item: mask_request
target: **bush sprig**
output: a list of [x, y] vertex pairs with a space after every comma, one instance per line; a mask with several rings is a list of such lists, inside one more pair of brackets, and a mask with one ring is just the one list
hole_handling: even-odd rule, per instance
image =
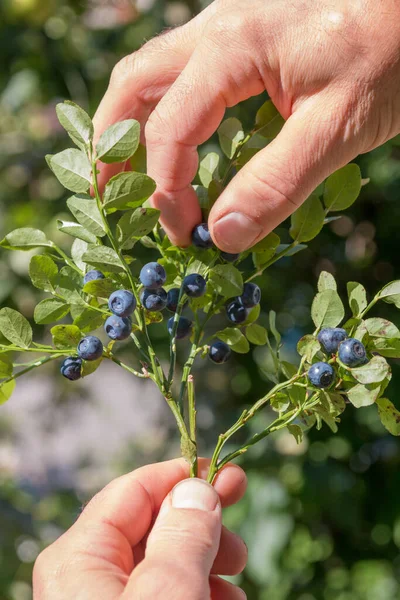
[[[85, 111], [70, 101], [57, 105], [58, 119], [78, 148], [70, 148], [45, 159], [60, 183], [73, 194], [66, 203], [75, 221], [57, 220], [58, 230], [74, 239], [69, 255], [38, 229], [20, 228], [6, 235], [0, 245], [7, 250], [38, 250], [30, 262], [29, 273], [33, 286], [50, 295], [37, 304], [33, 318], [39, 325], [51, 325], [52, 345], [34, 343], [30, 324], [24, 316], [12, 308], [0, 309], [0, 404], [10, 398], [19, 377], [51, 361], [63, 359], [61, 371], [69, 380], [92, 375], [106, 359], [137, 377], [154, 381], [175, 417], [181, 439], [182, 455], [189, 461], [191, 476], [197, 475], [196, 405], [195, 382], [192, 371], [196, 358], [209, 356], [215, 363], [224, 364], [233, 352], [246, 354], [252, 345], [267, 346], [273, 358], [273, 370], [267, 374], [274, 386], [251, 407], [244, 409], [237, 421], [218, 438], [207, 479], [212, 483], [220, 469], [266, 436], [285, 427], [300, 442], [306, 430], [327, 424], [334, 433], [348, 403], [358, 408], [376, 403], [383, 426], [394, 435], [400, 435], [400, 413], [384, 395], [392, 374], [386, 358], [400, 358], [400, 331], [394, 324], [382, 318], [366, 316], [380, 300], [400, 307], [400, 280], [387, 284], [368, 302], [366, 289], [357, 282], [348, 283], [348, 303], [351, 316], [345, 322], [346, 311], [332, 275], [322, 272], [310, 313], [316, 329], [298, 342], [299, 365], [281, 359], [281, 337], [275, 325], [275, 312], [270, 312], [268, 330], [257, 322], [260, 314], [260, 290], [253, 282], [278, 260], [304, 250], [325, 224], [340, 217], [330, 214], [347, 209], [357, 198], [364, 183], [358, 165], [350, 164], [330, 176], [291, 217], [290, 242], [283, 242], [275, 231], [238, 256], [221, 252], [213, 245], [206, 223], [211, 207], [237, 170], [278, 134], [284, 123], [269, 100], [257, 113], [253, 130], [246, 134], [237, 118], [225, 119], [218, 131], [222, 153], [210, 152], [200, 162], [195, 188], [205, 219], [193, 232], [193, 245], [182, 249], [172, 245], [159, 223], [160, 212], [147, 204], [157, 185], [144, 173], [129, 170], [112, 177], [101, 191], [98, 183], [99, 163], [138, 162], [140, 125], [132, 119], [111, 125], [94, 146], [92, 121]], [[225, 445], [268, 404], [278, 416], [265, 428], [236, 449], [224, 454]], [[169, 314], [170, 353], [168, 366], [165, 370], [153, 347], [151, 325], [164, 321], [164, 308]], [[162, 276], [158, 285], [144, 275], [137, 277], [135, 245], [158, 251], [160, 257], [155, 266], [147, 265], [144, 269], [158, 269]], [[128, 365], [117, 356], [119, 344], [114, 329], [120, 325], [127, 328], [125, 336], [133, 341], [135, 362]], [[187, 336], [191, 342], [179, 382], [176, 375], [177, 344]], [[212, 326], [214, 316], [226, 312], [227, 326], [216, 331]], [[40, 357], [22, 364], [13, 362], [14, 355], [26, 352]], [[105, 346], [93, 333], [105, 324], [110, 339]], [[117, 305], [108, 299], [117, 294]]]

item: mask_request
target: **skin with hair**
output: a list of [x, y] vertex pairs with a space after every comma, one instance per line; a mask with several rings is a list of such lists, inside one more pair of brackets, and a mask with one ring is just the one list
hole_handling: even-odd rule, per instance
[[[137, 599], [148, 600], [209, 600], [241, 600], [247, 596], [238, 588], [218, 576], [239, 574], [246, 564], [247, 550], [242, 539], [221, 525], [221, 508], [237, 503], [246, 491], [246, 476], [239, 466], [228, 464], [218, 475], [213, 488], [201, 479], [187, 479], [190, 469], [182, 458], [172, 461], [146, 466], [113, 481], [90, 501], [74, 525], [52, 545], [39, 556], [35, 565], [33, 582], [34, 600], [60, 600], [76, 598], [83, 600]], [[200, 460], [199, 477], [206, 477], [209, 461]]]
[[[215, 0], [210, 6], [188, 23], [154, 39], [116, 65], [107, 91], [94, 119], [97, 138], [111, 123], [130, 117], [138, 119], [144, 128], [149, 174], [158, 184], [151, 203], [162, 211], [162, 222], [173, 243], [189, 246], [192, 229], [202, 220], [196, 195], [191, 185], [198, 166], [197, 147], [213, 134], [223, 119], [225, 109], [266, 90], [286, 122], [279, 136], [242, 168], [215, 203], [209, 218], [210, 231], [215, 242], [222, 250], [233, 253], [245, 250], [261, 239], [294, 211], [326, 177], [361, 153], [366, 153], [400, 133], [400, 3], [396, 0], [304, 0], [297, 2], [282, 0]], [[103, 182], [124, 165], [105, 165], [101, 176]]]

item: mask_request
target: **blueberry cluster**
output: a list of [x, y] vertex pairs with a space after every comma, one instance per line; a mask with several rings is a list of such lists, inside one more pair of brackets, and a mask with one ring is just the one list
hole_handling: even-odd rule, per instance
[[261, 300], [261, 289], [255, 284], [250, 282], [244, 284], [242, 295], [231, 300], [230, 300], [226, 306], [226, 311], [228, 319], [235, 324], [241, 324], [245, 322], [249, 314], [251, 308], [253, 308], [259, 304]]
[[[353, 368], [367, 363], [368, 361], [366, 350], [362, 342], [354, 338], [348, 338], [347, 333], [343, 328], [324, 328], [319, 333], [317, 338], [326, 354], [331, 355], [337, 355], [340, 362], [348, 367]], [[329, 363], [322, 361], [312, 364], [308, 372], [308, 378], [310, 383], [314, 386], [321, 389], [329, 388], [334, 382], [336, 378], [336, 373], [334, 367]]]

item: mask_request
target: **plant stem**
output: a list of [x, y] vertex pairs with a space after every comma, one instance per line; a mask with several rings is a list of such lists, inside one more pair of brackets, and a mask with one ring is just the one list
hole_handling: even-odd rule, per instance
[[29, 363], [25, 368], [9, 377], [0, 382], [0, 387], [5, 384], [31, 371], [36, 368], [40, 367], [45, 364], [58, 358], [58, 355], [49, 356], [43, 357], [32, 363]]
[[179, 322], [186, 300], [185, 295], [183, 291], [183, 287], [181, 285], [178, 301], [177, 309], [174, 316], [173, 329], [171, 334], [170, 351], [170, 363], [167, 382], [167, 387], [169, 391], [172, 384], [175, 370], [176, 362], [176, 336]]
[[57, 245], [52, 242], [52, 247], [64, 260], [68, 266], [69, 266], [77, 272], [78, 272], [80, 276], [84, 276], [82, 272], [68, 256]]
[[195, 396], [195, 392], [194, 381], [193, 376], [190, 375], [188, 379], [188, 402], [189, 424], [189, 432], [190, 438], [194, 445], [195, 450], [194, 454], [193, 459], [190, 465], [190, 477], [197, 477], [198, 473], [198, 463], [197, 448], [196, 425], [196, 415]]
[[184, 398], [186, 390], [187, 383], [194, 363], [195, 358], [197, 354], [198, 345], [202, 336], [203, 328], [202, 326], [198, 326], [195, 333], [195, 337], [193, 342], [189, 356], [184, 366], [181, 381], [178, 403], [182, 412], [183, 412]]
[[262, 275], [265, 270], [285, 256], [294, 248], [298, 245], [298, 241], [294, 241], [286, 248], [280, 252], [276, 254], [259, 269], [258, 269], [251, 275], [247, 278], [246, 282], [250, 282], [257, 277]]
[[146, 379], [147, 379], [151, 378], [150, 374], [141, 373], [130, 367], [118, 359], [118, 358], [113, 355], [108, 355], [107, 358], [122, 368], [126, 370], [134, 375], [139, 378]]
[[0, 345], [0, 352], [6, 352], [11, 351], [20, 352], [24, 352], [40, 353], [45, 352], [49, 354], [53, 354], [58, 356], [67, 355], [66, 350], [55, 349], [51, 347], [46, 347], [46, 346], [38, 348], [31, 347], [29, 348], [22, 348], [10, 345]]

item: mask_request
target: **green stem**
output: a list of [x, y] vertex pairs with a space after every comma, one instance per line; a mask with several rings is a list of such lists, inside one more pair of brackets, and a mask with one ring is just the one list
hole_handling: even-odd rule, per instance
[[197, 354], [197, 350], [203, 331], [203, 327], [199, 326], [196, 330], [194, 339], [189, 356], [184, 366], [182, 376], [178, 403], [183, 414], [184, 397], [186, 390], [187, 382]]
[[190, 438], [194, 445], [195, 451], [190, 466], [190, 477], [197, 477], [198, 473], [198, 462], [197, 447], [196, 424], [196, 415], [195, 396], [195, 392], [194, 381], [193, 376], [190, 375], [188, 379], [188, 402], [189, 424], [189, 432]]
[[6, 352], [10, 351], [21, 352], [26, 353], [24, 352], [40, 353], [45, 352], [49, 354], [53, 354], [59, 356], [63, 355], [67, 355], [66, 350], [55, 349], [51, 347], [44, 346], [39, 348], [29, 347], [31, 348], [22, 348], [10, 345], [0, 345], [0, 352]]
[[49, 356], [43, 357], [32, 363], [29, 363], [25, 368], [9, 377], [0, 382], [0, 387], [5, 384], [24, 375], [29, 372], [36, 368], [40, 367], [45, 364], [58, 358], [58, 355]]
[[108, 355], [107, 358], [122, 368], [139, 378], [146, 379], [151, 378], [150, 374], [146, 373], [141, 373], [130, 367], [118, 359], [118, 358], [113, 355]]
[[80, 276], [83, 276], [82, 270], [78, 268], [75, 264], [57, 245], [52, 242], [52, 247], [64, 260], [68, 266], [69, 266], [77, 272], [78, 272]]
[[176, 349], [176, 338], [179, 321], [183, 310], [186, 299], [185, 295], [183, 291], [183, 287], [181, 286], [179, 295], [178, 300], [178, 304], [177, 309], [175, 313], [173, 325], [173, 329], [171, 334], [170, 351], [170, 363], [167, 382], [167, 387], [169, 391], [172, 384], [175, 370], [177, 350]]

